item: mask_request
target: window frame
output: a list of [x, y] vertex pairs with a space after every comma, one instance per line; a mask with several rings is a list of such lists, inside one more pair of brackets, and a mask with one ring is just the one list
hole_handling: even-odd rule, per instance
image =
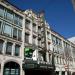
[[[1, 4], [0, 6], [2, 10], [3, 8], [3, 12], [0, 11], [1, 12], [0, 15], [1, 13], [0, 17], [3, 18], [4, 18], [5, 13], [5, 9]], [[4, 16], [1, 16], [2, 15]]]
[[0, 20], [1, 24], [0, 29], [0, 34], [2, 34], [3, 30], [3, 22], [4, 21]]
[[[5, 19], [8, 20], [8, 21], [13, 23], [14, 19], [13, 21], [14, 17], [13, 11], [12, 11], [8, 9], [6, 9], [5, 12]], [[12, 15], [12, 20], [11, 17], [8, 16], [9, 14]], [[9, 20], [9, 18], [10, 18], [10, 19]]]
[[[17, 40], [18, 38], [18, 29], [15, 27], [13, 27], [13, 38]], [[14, 29], [16, 29], [17, 35], [16, 33], [16, 38], [14, 34]]]
[[[4, 41], [1, 39], [0, 40], [0, 54], [2, 54], [3, 48]], [[1, 44], [2, 44], [2, 45], [1, 46]]]
[[[17, 44], [15, 46], [15, 53], [14, 54], [15, 56], [19, 56], [20, 54], [20, 48], [21, 46]], [[18, 54], [16, 51], [16, 47], [19, 49]]]
[[[29, 34], [25, 33], [25, 43], [29, 43]], [[27, 35], [27, 38], [26, 38], [26, 35]], [[26, 40], [27, 39], [27, 40]]]
[[[31, 22], [29, 19], [25, 19], [25, 28], [30, 29], [29, 27]], [[27, 22], [28, 21], [30, 22]]]
[[[12, 33], [13, 27], [11, 26], [12, 25], [6, 22], [3, 22], [3, 35], [4, 35], [8, 37], [12, 37]], [[10, 33], [6, 33], [5, 28], [6, 25], [11, 28], [11, 33], [9, 34]]]
[[[12, 45], [14, 44], [10, 42], [7, 42], [7, 44], [6, 44], [6, 54], [11, 55], [12, 54]], [[11, 50], [10, 50], [10, 46], [11, 46]], [[9, 45], [9, 48], [8, 45]], [[10, 44], [10, 45], [9, 44]]]
[[[18, 40], [21, 41], [22, 41], [22, 30], [18, 29]], [[21, 31], [21, 35], [19, 35], [19, 31]]]

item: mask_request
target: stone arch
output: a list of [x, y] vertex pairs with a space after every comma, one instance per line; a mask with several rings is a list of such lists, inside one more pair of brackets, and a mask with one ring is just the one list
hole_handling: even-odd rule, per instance
[[4, 65], [5, 64], [9, 62], [14, 62], [20, 65], [19, 61], [18, 61], [14, 59], [9, 59], [8, 61], [8, 59], [4, 61]]

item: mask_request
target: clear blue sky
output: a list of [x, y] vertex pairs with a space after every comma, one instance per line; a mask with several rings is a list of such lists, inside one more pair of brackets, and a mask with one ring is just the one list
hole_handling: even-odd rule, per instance
[[25, 10], [23, 9], [27, 10], [25, 9], [33, 9], [35, 11], [39, 12], [41, 10], [45, 10], [45, 15], [46, 19], [52, 28], [56, 31], [62, 35], [67, 38], [74, 36], [75, 36], [75, 11], [73, 9], [72, 5], [71, 0], [7, 0], [12, 3], [21, 9]]

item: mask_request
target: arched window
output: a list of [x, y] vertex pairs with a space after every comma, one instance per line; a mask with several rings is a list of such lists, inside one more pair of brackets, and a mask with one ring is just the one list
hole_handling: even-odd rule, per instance
[[20, 66], [16, 63], [11, 61], [11, 62], [6, 63], [4, 66], [4, 68], [3, 75], [20, 75]]

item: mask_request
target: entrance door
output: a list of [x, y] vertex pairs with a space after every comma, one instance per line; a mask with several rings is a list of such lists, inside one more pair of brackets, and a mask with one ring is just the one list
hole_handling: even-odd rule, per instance
[[5, 64], [4, 67], [3, 75], [20, 75], [20, 67], [17, 63], [13, 62], [9, 62]]
[[52, 75], [52, 72], [51, 71], [41, 70], [25, 70], [25, 75], [37, 75], [35, 74], [40, 75]]

